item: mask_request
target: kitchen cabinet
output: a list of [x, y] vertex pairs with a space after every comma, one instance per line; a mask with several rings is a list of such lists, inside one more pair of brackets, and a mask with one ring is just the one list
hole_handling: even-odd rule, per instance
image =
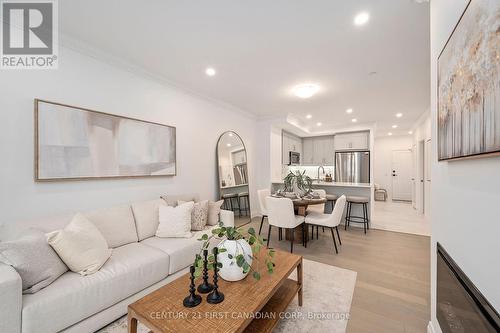
[[232, 159], [233, 165], [243, 164], [246, 163], [246, 151], [243, 149], [238, 151], [232, 152]]
[[302, 139], [299, 137], [285, 131], [282, 131], [282, 163], [286, 165], [288, 165], [290, 161], [289, 160], [289, 152], [291, 151], [300, 153], [302, 156]]
[[333, 136], [322, 136], [318, 137], [311, 137], [303, 139], [303, 152], [302, 165], [333, 165], [334, 157], [334, 140]]
[[343, 150], [369, 150], [369, 137], [368, 132], [356, 132], [354, 133], [349, 133], [339, 134], [335, 135], [334, 140], [334, 148], [336, 151]]

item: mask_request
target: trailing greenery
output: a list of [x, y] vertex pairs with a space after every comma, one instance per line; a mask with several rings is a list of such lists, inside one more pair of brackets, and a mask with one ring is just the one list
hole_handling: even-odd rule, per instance
[[284, 179], [284, 186], [286, 192], [294, 192], [294, 185], [300, 190], [304, 191], [304, 194], [309, 194], [312, 190], [312, 185], [313, 181], [309, 176], [305, 175], [305, 170], [302, 172], [298, 170], [294, 173], [290, 171], [288, 175]]
[[[240, 228], [230, 227], [226, 227], [220, 222], [218, 228], [214, 228], [212, 231], [212, 235], [204, 234], [198, 240], [204, 242], [201, 251], [196, 256], [194, 264], [195, 268], [195, 277], [199, 277], [202, 273], [203, 267], [203, 250], [208, 249], [211, 239], [216, 238], [223, 241], [224, 237], [228, 240], [235, 240], [244, 239], [248, 242], [252, 249], [252, 255], [248, 255], [246, 259], [242, 250], [237, 246], [235, 255], [228, 254], [229, 259], [231, 259], [231, 265], [235, 264], [242, 269], [243, 273], [253, 272], [252, 275], [256, 280], [260, 280], [261, 276], [259, 270], [254, 269], [250, 264], [248, 260], [251, 259], [259, 265], [258, 253], [259, 255], [264, 245], [264, 239], [260, 236], [256, 234], [255, 230], [251, 226], [247, 231], [248, 235], [246, 238], [245, 236]], [[273, 261], [275, 250], [271, 249], [267, 249], [265, 257], [265, 267], [269, 274], [273, 273], [275, 265]], [[207, 261], [207, 266], [209, 270], [213, 270], [214, 266], [214, 254], [210, 252]], [[219, 253], [227, 252], [226, 248], [219, 248]], [[218, 268], [222, 268], [223, 264], [218, 261]]]

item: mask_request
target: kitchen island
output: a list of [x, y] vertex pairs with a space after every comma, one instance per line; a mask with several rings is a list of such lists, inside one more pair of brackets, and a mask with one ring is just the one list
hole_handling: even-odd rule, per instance
[[[335, 194], [339, 196], [343, 195], [350, 196], [363, 196], [369, 198], [368, 211], [370, 220], [371, 220], [373, 204], [373, 191], [372, 189], [373, 185], [369, 183], [352, 183], [336, 182], [314, 181], [312, 187], [314, 189], [324, 189], [327, 194]], [[271, 192], [273, 193], [279, 189], [283, 189], [284, 185], [283, 181], [279, 182], [273, 182], [271, 185]], [[352, 215], [362, 216], [362, 210], [361, 205], [352, 205]], [[325, 212], [327, 213], [331, 213], [331, 206], [327, 202]], [[354, 223], [350, 226], [363, 226], [359, 223]]]

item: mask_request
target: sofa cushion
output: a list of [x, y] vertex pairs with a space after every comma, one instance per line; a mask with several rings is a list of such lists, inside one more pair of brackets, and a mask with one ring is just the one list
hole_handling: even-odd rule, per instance
[[133, 203], [131, 206], [135, 220], [138, 237], [139, 241], [154, 236], [158, 227], [159, 223], [159, 205], [166, 205], [166, 202], [162, 199], [153, 200]]
[[86, 213], [85, 212], [85, 217], [91, 221], [100, 231], [108, 243], [109, 247], [113, 248], [138, 241], [134, 218], [131, 207], [127, 205], [123, 205]]
[[191, 238], [166, 238], [152, 237], [139, 242], [160, 250], [168, 254], [170, 258], [169, 272], [172, 274], [191, 265], [194, 261], [195, 257], [201, 250], [202, 242], [197, 240], [205, 233], [211, 236], [211, 230], [215, 227], [211, 226], [207, 226], [204, 230], [195, 232]]
[[163, 252], [148, 246], [138, 243], [133, 243], [114, 249], [111, 257], [99, 271], [89, 276], [83, 276], [70, 272], [64, 274], [50, 285], [35, 294], [23, 296], [22, 324], [23, 332], [33, 332], [42, 333], [57, 332], [98, 312], [138, 292], [163, 279], [169, 274], [169, 257]]

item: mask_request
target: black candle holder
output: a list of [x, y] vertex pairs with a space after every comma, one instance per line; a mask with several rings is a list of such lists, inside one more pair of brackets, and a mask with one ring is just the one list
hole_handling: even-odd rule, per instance
[[203, 280], [202, 284], [199, 285], [197, 289], [198, 292], [204, 294], [211, 292], [214, 288], [214, 286], [208, 282], [208, 271], [207, 267], [208, 259], [207, 260], [208, 254], [208, 250], [206, 249], [204, 250], [203, 251], [204, 260], [203, 269]]
[[190, 294], [183, 301], [183, 305], [186, 307], [194, 307], [200, 304], [202, 300], [201, 296], [195, 294], [195, 290], [194, 277], [195, 268], [194, 266], [190, 266], [190, 286], [189, 290]]
[[223, 293], [218, 291], [218, 263], [217, 259], [218, 253], [218, 249], [216, 246], [213, 251], [214, 253], [214, 267], [213, 286], [213, 290], [207, 297], [207, 302], [211, 304], [216, 304], [222, 302], [224, 299], [224, 295]]

